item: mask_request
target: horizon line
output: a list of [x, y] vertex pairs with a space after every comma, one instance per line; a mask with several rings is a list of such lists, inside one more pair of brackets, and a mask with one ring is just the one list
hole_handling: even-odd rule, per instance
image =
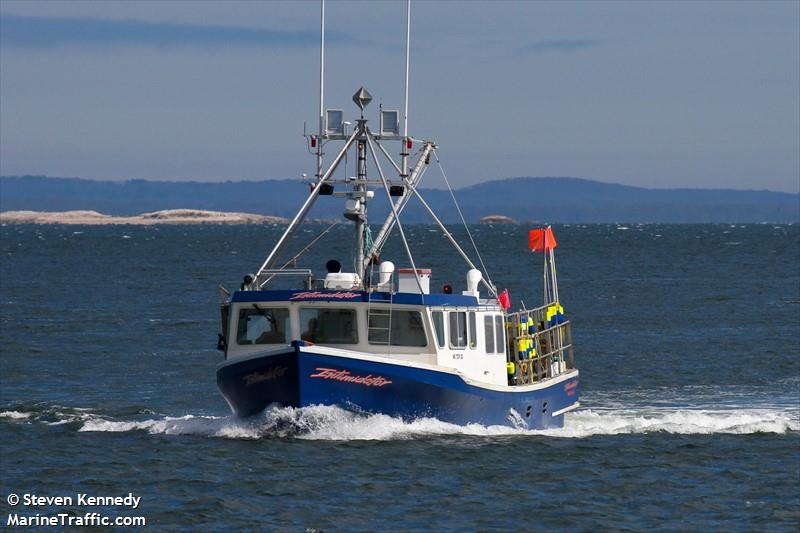
[[[646, 190], [667, 191], [721, 191], [744, 192], [763, 192], [781, 194], [800, 195], [800, 189], [792, 191], [770, 189], [707, 187], [670, 186], [661, 187], [657, 186], [632, 185], [623, 183], [571, 176], [514, 176], [512, 177], [500, 177], [476, 183], [453, 187], [457, 190], [474, 187], [493, 182], [517, 180], [570, 180], [594, 183], [611, 186], [615, 186]], [[181, 179], [177, 180], [140, 178], [106, 179], [89, 178], [73, 176], [52, 176], [41, 174], [25, 174], [21, 175], [0, 175], [0, 180], [33, 178], [44, 179], [85, 181], [97, 183], [126, 184], [138, 182], [180, 184], [227, 184], [268, 182], [270, 181], [306, 183], [297, 178], [245, 178], [218, 180], [211, 180]], [[424, 189], [444, 189], [444, 187], [428, 187]]]

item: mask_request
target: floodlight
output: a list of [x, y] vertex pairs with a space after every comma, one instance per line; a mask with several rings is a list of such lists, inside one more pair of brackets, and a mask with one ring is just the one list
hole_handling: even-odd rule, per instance
[[325, 132], [329, 135], [343, 135], [344, 131], [343, 110], [334, 109], [326, 110], [326, 123]]
[[399, 111], [395, 110], [381, 110], [380, 121], [380, 132], [382, 136], [393, 135], [399, 135]]

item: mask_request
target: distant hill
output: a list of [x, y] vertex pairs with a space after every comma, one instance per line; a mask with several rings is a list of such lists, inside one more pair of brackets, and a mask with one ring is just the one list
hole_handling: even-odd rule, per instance
[[[454, 192], [468, 222], [478, 222], [482, 216], [504, 215], [520, 221], [532, 220], [552, 222], [658, 222], [673, 223], [726, 222], [800, 222], [800, 195], [767, 191], [744, 191], [717, 189], [651, 189], [572, 178], [521, 177], [497, 180], [459, 189]], [[119, 182], [37, 176], [0, 176], [0, 211], [19, 210], [47, 211], [92, 210], [111, 215], [132, 215], [153, 211], [184, 208], [252, 213], [288, 217], [292, 217], [308, 194], [308, 187], [295, 180], [277, 180], [226, 182], [164, 182], [137, 180]], [[458, 221], [458, 214], [447, 191], [425, 188], [421, 194], [442, 219], [448, 222]], [[339, 218], [343, 205], [340, 199], [325, 197], [319, 199], [311, 213], [311, 218]], [[413, 198], [404, 214], [404, 220], [411, 222], [431, 222], [430, 216]], [[388, 205], [378, 189], [375, 202], [369, 205], [373, 221], [388, 213]]]

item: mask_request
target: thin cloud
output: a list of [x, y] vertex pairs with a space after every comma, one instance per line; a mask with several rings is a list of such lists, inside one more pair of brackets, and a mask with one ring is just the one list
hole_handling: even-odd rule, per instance
[[556, 40], [542, 40], [517, 48], [516, 53], [520, 55], [538, 53], [561, 52], [572, 52], [592, 48], [597, 46], [601, 43], [595, 40], [579, 39], [558, 39]]
[[[4, 14], [0, 18], [0, 45], [26, 48], [51, 48], [69, 46], [91, 47], [112, 46], [154, 46], [158, 47], [209, 46], [283, 47], [292, 48], [317, 46], [319, 41], [319, 29], [290, 31], [229, 26], [181, 24], [149, 22], [136, 20], [117, 20], [90, 18], [54, 17], [35, 17]], [[326, 32], [326, 42], [341, 44], [356, 44], [356, 39], [346, 33], [336, 32]]]

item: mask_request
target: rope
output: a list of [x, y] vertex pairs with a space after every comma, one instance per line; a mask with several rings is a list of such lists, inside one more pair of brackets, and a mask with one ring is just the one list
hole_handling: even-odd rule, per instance
[[492, 281], [479, 251], [469, 229], [459, 205], [455, 197], [454, 193], [438, 156], [438, 152], [434, 148], [433, 152], [438, 166], [446, 184], [449, 192], [459, 215], [470, 240], [479, 260], [479, 262], [489, 284], [495, 297], [497, 297], [497, 290]]
[[366, 223], [364, 226], [364, 248], [369, 252], [372, 248], [373, 244], [374, 244], [370, 226]]

